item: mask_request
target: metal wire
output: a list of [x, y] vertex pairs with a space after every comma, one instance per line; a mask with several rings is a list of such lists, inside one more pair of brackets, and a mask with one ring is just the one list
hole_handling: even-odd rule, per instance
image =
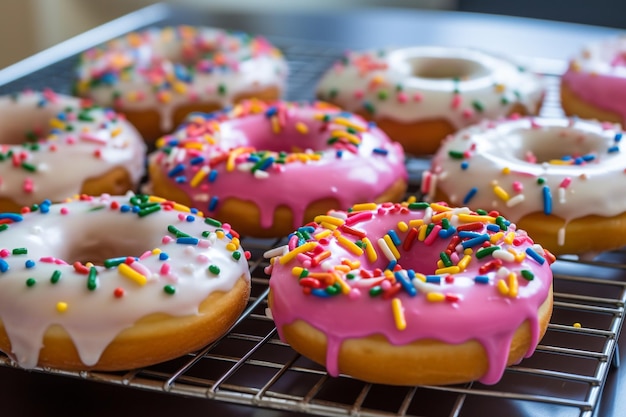
[[[278, 339], [273, 322], [266, 315], [269, 276], [263, 272], [268, 263], [262, 256], [264, 251], [279, 245], [281, 241], [244, 238], [241, 245], [251, 252], [252, 297], [244, 314], [224, 337], [199, 352], [162, 364], [126, 372], [70, 372], [51, 369], [37, 369], [41, 372], [85, 379], [181, 396], [207, 398], [231, 403], [328, 416], [437, 416], [484, 415], [487, 410], [497, 410], [500, 415], [544, 415], [553, 414], [590, 417], [598, 405], [616, 350], [617, 342], [622, 325], [626, 300], [626, 283], [620, 280], [626, 265], [626, 252], [616, 251], [603, 254], [591, 261], [569, 257], [560, 259], [554, 265], [554, 313], [545, 337], [533, 356], [507, 369], [501, 381], [491, 386], [473, 383], [445, 387], [428, 386], [396, 387], [365, 383], [343, 375], [331, 379], [322, 367], [302, 357]], [[312, 99], [314, 85], [321, 75], [341, 54], [340, 49], [283, 38], [272, 38], [273, 42], [283, 50], [291, 68], [288, 100]], [[65, 93], [71, 91], [71, 73], [75, 60], [70, 57], [1, 87], [0, 94], [24, 89], [50, 87]], [[534, 60], [530, 69], [544, 73], [549, 87], [542, 111], [543, 116], [561, 116], [558, 94], [558, 63]], [[410, 159], [407, 163], [411, 180], [409, 194], [416, 194], [422, 169], [428, 165], [428, 160]], [[0, 356], [0, 366], [16, 366], [7, 356]]]

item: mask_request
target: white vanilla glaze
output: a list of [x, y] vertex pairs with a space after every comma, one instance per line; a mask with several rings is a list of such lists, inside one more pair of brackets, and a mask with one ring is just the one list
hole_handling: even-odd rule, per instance
[[73, 97], [57, 94], [49, 90], [38, 92], [28, 91], [0, 97], [0, 198], [8, 198], [20, 205], [26, 206], [47, 199], [59, 201], [79, 193], [85, 179], [100, 177], [116, 167], [122, 167], [127, 171], [132, 182], [137, 186], [145, 169], [145, 144], [136, 129], [121, 116], [112, 110], [93, 106]]
[[318, 98], [335, 103], [350, 111], [364, 111], [374, 118], [386, 118], [405, 123], [436, 119], [448, 120], [454, 128], [458, 129], [484, 119], [492, 119], [509, 114], [516, 104], [520, 104], [532, 115], [541, 101], [544, 93], [544, 86], [540, 77], [523, 69], [510, 61], [481, 51], [468, 48], [454, 47], [419, 46], [378, 51], [350, 52], [325, 73], [317, 87]]
[[141, 32], [135, 32], [84, 52], [79, 66], [77, 87], [79, 95], [91, 98], [97, 103], [118, 109], [139, 110], [155, 109], [159, 112], [163, 131], [170, 131], [173, 127], [172, 115], [177, 106], [195, 102], [217, 103], [223, 107], [233, 104], [237, 95], [263, 90], [270, 87], [285, 88], [287, 79], [287, 65], [280, 51], [263, 38], [253, 36], [240, 32], [232, 32], [206, 27], [178, 26], [162, 28], [151, 28]]
[[[85, 365], [95, 365], [104, 350], [116, 335], [142, 317], [158, 312], [176, 316], [197, 315], [199, 304], [213, 291], [229, 291], [240, 277], [250, 278], [246, 256], [229, 226], [205, 220], [185, 207], [165, 202], [161, 198], [129, 195], [125, 196], [102, 196], [52, 205], [43, 203], [40, 210], [21, 216], [0, 214], [0, 219], [14, 221], [0, 235], [0, 319], [11, 341], [12, 352], [8, 352], [22, 367], [29, 368], [36, 366], [44, 332], [52, 325], [59, 325], [67, 331]], [[103, 259], [95, 260], [91, 269], [86, 261], [92, 256], [124, 259], [126, 267], [115, 266]], [[73, 264], [81, 260], [89, 271], [95, 272], [95, 287], [89, 288], [90, 274], [81, 273]], [[195, 239], [196, 243], [183, 243], [176, 238], [179, 231]], [[121, 268], [130, 269], [142, 277], [135, 281], [124, 274]], [[58, 282], [52, 283], [56, 271], [61, 274]], [[158, 210], [147, 215], [141, 210]], [[14, 253], [23, 248], [27, 253]]]
[[626, 155], [621, 145], [622, 131], [620, 125], [565, 118], [516, 118], [499, 121], [486, 121], [458, 132], [447, 138], [433, 159], [431, 169], [423, 175], [423, 191], [431, 200], [437, 188], [449, 197], [451, 203], [489, 210], [497, 210], [513, 222], [530, 213], [543, 212], [568, 221], [588, 215], [613, 216], [626, 211], [626, 195], [623, 190], [626, 179]]

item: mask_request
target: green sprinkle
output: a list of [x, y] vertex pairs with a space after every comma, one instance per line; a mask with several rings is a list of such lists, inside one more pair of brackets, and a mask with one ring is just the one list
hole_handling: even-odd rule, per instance
[[159, 211], [161, 210], [161, 205], [157, 203], [156, 205], [151, 205], [139, 210], [138, 213], [137, 213], [139, 217], [144, 217]]
[[176, 237], [178, 238], [181, 237], [189, 237], [191, 236], [181, 231], [174, 226], [173, 225], [169, 225], [167, 229], [171, 233]]
[[233, 259], [237, 260], [237, 261], [241, 259], [241, 252], [237, 251], [233, 251], [235, 252], [232, 252], [232, 255]]
[[24, 255], [28, 253], [28, 250], [25, 248], [15, 248], [12, 250], [12, 254], [15, 255]]
[[21, 167], [26, 170], [30, 172], [35, 172], [37, 169], [35, 165], [27, 162], [22, 162]]
[[308, 276], [309, 274], [309, 273], [308, 269], [304, 268], [303, 267], [301, 274], [300, 273], [299, 278], [304, 278]]
[[484, 105], [480, 102], [476, 100], [472, 102], [472, 105], [476, 111], [481, 112], [485, 111], [484, 110]]
[[482, 215], [487, 215], [488, 213], [489, 212], [483, 209], [477, 209], [476, 212], [477, 214]]
[[26, 286], [28, 287], [32, 287], [36, 284], [36, 280], [33, 278], [28, 278], [26, 281]]
[[448, 153], [449, 156], [454, 159], [464, 159], [464, 154], [463, 152], [451, 150]]
[[218, 275], [220, 272], [220, 268], [216, 265], [210, 265], [208, 269], [210, 273], [215, 274], [213, 275]]
[[502, 96], [500, 100], [501, 105], [505, 106], [509, 104], [509, 101], [507, 97], [503, 96]]
[[339, 90], [335, 88], [334, 88], [330, 90], [329, 89], [328, 95], [330, 99], [332, 99], [336, 98], [339, 92]]
[[449, 256], [446, 252], [440, 252], [440, 258], [445, 267], [448, 267], [453, 266], [453, 262], [451, 260]]
[[534, 279], [534, 274], [529, 270], [521, 270], [521, 274], [523, 278], [529, 281], [530, 281]]
[[104, 260], [104, 265], [107, 269], [116, 267], [122, 263], [126, 262], [126, 257], [119, 257], [117, 258], [111, 258]]
[[169, 295], [171, 295], [175, 294], [176, 290], [176, 289], [173, 285], [169, 285], [169, 284], [163, 287], [164, 292]]
[[98, 285], [97, 274], [97, 270], [95, 267], [91, 267], [89, 271], [87, 282], [87, 286], [88, 290], [93, 291], [97, 289]]
[[203, 238], [208, 238], [210, 236], [211, 232], [209, 231], [203, 231], [201, 235], [202, 235]]
[[408, 208], [411, 210], [422, 210], [430, 207], [430, 204], [426, 202], [416, 202], [412, 203], [409, 203]]
[[375, 297], [380, 296], [383, 292], [383, 290], [381, 286], [374, 286], [369, 290], [369, 294], [371, 297]]
[[492, 246], [488, 247], [479, 249], [476, 253], [476, 258], [481, 259], [485, 257], [490, 255], [497, 250], [501, 249], [500, 246]]
[[218, 87], [218, 92], [221, 96], [222, 95], [226, 94], [227, 90], [227, 89], [225, 84], [220, 84]]
[[57, 284], [61, 277], [61, 271], [59, 270], [55, 270], [52, 274], [50, 281], [53, 284]]
[[537, 180], [537, 184], [542, 185], [546, 182], [545, 178], [539, 177]]
[[221, 227], [222, 225], [223, 224], [219, 221], [215, 219], [211, 218], [205, 218], [205, 223], [209, 225], [217, 227]]
[[3, 231], [7, 230], [9, 227], [9, 225], [7, 224], [0, 224], [0, 232]]
[[387, 99], [388, 97], [388, 92], [386, 90], [382, 90], [378, 92], [378, 99], [383, 101]]
[[370, 114], [374, 114], [375, 112], [375, 108], [371, 103], [366, 101], [367, 102], [363, 102], [363, 107], [366, 111], [366, 112]]
[[505, 231], [507, 230], [507, 226], [505, 222], [507, 220], [502, 216], [497, 216], [495, 222], [500, 228], [501, 230]]
[[325, 288], [325, 291], [330, 295], [337, 295], [341, 293], [341, 289], [339, 286], [339, 284], [335, 284]]
[[99, 205], [101, 206], [96, 206], [92, 208], [91, 208], [87, 211], [91, 212], [98, 211], [103, 209], [107, 207], [104, 205]]
[[449, 229], [450, 225], [450, 223], [449, 219], [445, 218], [444, 217], [441, 221], [441, 224], [442, 228], [446, 230]]

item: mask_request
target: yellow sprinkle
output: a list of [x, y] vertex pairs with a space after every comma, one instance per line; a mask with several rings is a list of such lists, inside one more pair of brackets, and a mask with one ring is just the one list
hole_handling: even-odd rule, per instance
[[420, 241], [424, 241], [426, 237], [427, 227], [427, 225], [423, 224], [420, 227], [419, 225], [418, 234], [418, 240]]
[[64, 129], [65, 127], [65, 123], [60, 120], [61, 119], [54, 118], [50, 120], [50, 127], [60, 129]]
[[356, 204], [352, 206], [352, 212], [367, 211], [376, 210], [377, 208], [377, 204], [375, 203], [362, 203], [360, 204]]
[[513, 232], [509, 232], [505, 237], [504, 241], [508, 244], [512, 244], [514, 240], [515, 236], [515, 233]]
[[337, 271], [343, 272], [345, 274], [349, 273], [352, 269], [347, 265], [335, 265], [333, 269]]
[[452, 266], [448, 267], [442, 268], [435, 270], [435, 274], [437, 275], [448, 274], [457, 274], [461, 271], [459, 267], [457, 266]]
[[[299, 277], [301, 276], [303, 271], [304, 271], [304, 268], [300, 267], [293, 267], [292, 270], [292, 275], [297, 276], [295, 277]], [[274, 259], [273, 257], [272, 259]]]
[[507, 284], [504, 280], [499, 280], [497, 283], [497, 288], [499, 292], [503, 295], [508, 295], [509, 293], [509, 288]]
[[504, 232], [497, 232], [490, 237], [490, 243], [495, 244], [504, 236]]
[[151, 251], [152, 255], [158, 255], [163, 251], [159, 248], [156, 248]]
[[365, 236], [362, 240], [362, 241], [365, 245], [365, 250], [367, 257], [370, 262], [375, 262], [377, 259], [377, 253], [375, 249], [370, 240], [366, 237]]
[[573, 324], [573, 327], [578, 328], [582, 328], [582, 327], [581, 323], [577, 322]]
[[189, 142], [184, 144], [184, 148], [187, 149], [192, 149], [202, 151], [204, 148], [204, 144], [203, 144], [199, 142]]
[[526, 257], [526, 253], [524, 252], [519, 252], [515, 250], [512, 248], [508, 248], [507, 251], [515, 256], [515, 261], [519, 263], [523, 261]]
[[187, 87], [185, 83], [179, 82], [175, 82], [172, 86], [174, 91], [177, 93], [181, 94], [185, 94], [187, 91]]
[[342, 264], [348, 266], [350, 270], [355, 270], [361, 267], [361, 262], [358, 260], [350, 261], [352, 260], [346, 259], [342, 259]]
[[316, 240], [320, 240], [325, 238], [331, 235], [332, 231], [330, 230], [325, 230], [323, 231], [318, 233], [314, 235], [314, 237]]
[[464, 255], [472, 255], [473, 253], [473, 249], [471, 248], [465, 248], [463, 252]]
[[513, 298], [518, 296], [518, 292], [519, 284], [517, 276], [514, 272], [511, 272], [508, 277], [509, 294], [508, 295]]
[[384, 275], [386, 279], [390, 280], [390, 282], [395, 283], [396, 279], [394, 274], [391, 270], [387, 269], [383, 271], [383, 275]]
[[62, 313], [68, 310], [68, 304], [65, 302], [58, 302], [56, 305], [56, 307], [57, 311]]
[[504, 84], [500, 83], [496, 83], [494, 86], [495, 91], [498, 93], [502, 93], [506, 90], [506, 86]]
[[235, 162], [236, 158], [240, 156], [242, 154], [248, 152], [254, 152], [254, 148], [244, 147], [240, 147], [232, 150], [229, 154], [226, 166], [227, 171], [233, 171], [235, 167]]
[[432, 209], [438, 212], [445, 212], [450, 211], [453, 209], [450, 207], [435, 203], [431, 203], [430, 206]]
[[443, 293], [437, 292], [431, 292], [426, 295], [427, 296], [427, 300], [431, 302], [441, 302], [445, 300], [445, 296]]
[[551, 159], [553, 160], [549, 160], [549, 164], [556, 165], [571, 165], [571, 162], [569, 161], [557, 159]]
[[409, 228], [408, 224], [406, 222], [402, 221], [401, 221], [397, 223], [397, 229], [401, 232], [407, 232]]
[[202, 180], [207, 176], [210, 168], [208, 166], [204, 166], [199, 170], [198, 170], [196, 174], [195, 174], [190, 182], [191, 187], [197, 187]]
[[85, 265], [85, 267], [90, 268], [94, 266], [95, 265], [91, 262], [86, 262]]
[[424, 224], [424, 220], [422, 219], [415, 219], [409, 221], [409, 227], [414, 228], [418, 228]]
[[510, 174], [511, 170], [509, 167], [504, 167], [501, 172], [502, 172], [502, 174], [506, 175]]
[[398, 298], [392, 298], [392, 307], [393, 315], [397, 330], [406, 330], [406, 322], [404, 314], [404, 311], [401, 300]]
[[118, 271], [122, 276], [131, 280], [138, 284], [144, 286], [147, 282], [147, 277], [141, 274], [133, 269], [128, 265], [124, 263], [118, 264]]
[[340, 130], [334, 130], [330, 132], [331, 137], [336, 137], [345, 139], [349, 142], [353, 144], [358, 145], [361, 143], [361, 139], [357, 136], [346, 131]]
[[341, 235], [340, 235], [336, 237], [338, 244], [346, 249], [350, 252], [358, 256], [360, 256], [364, 253], [363, 249], [356, 245], [356, 244], [345, 237]]
[[437, 268], [442, 268], [446, 266], [444, 265], [442, 260], [440, 258], [437, 262]]
[[338, 117], [334, 119], [333, 120], [333, 124], [334, 123], [354, 129], [354, 130], [362, 132], [367, 130], [365, 127], [359, 124], [355, 123], [348, 119], [343, 117]]
[[281, 130], [279, 119], [277, 117], [273, 117], [269, 120], [271, 120], [272, 129], [273, 133], [279, 133]]
[[314, 218], [315, 223], [320, 223], [324, 222], [339, 226], [343, 225], [346, 222], [342, 219], [337, 217], [326, 215], [319, 215]]
[[231, 252], [235, 251], [237, 248], [237, 246], [231, 242], [230, 242], [225, 246], [226, 250], [227, 250]]
[[409, 203], [413, 203], [417, 201], [417, 197], [414, 195], [412, 195], [407, 198], [406, 203], [411, 204]]
[[321, 222], [323, 223], [320, 223], [320, 226], [326, 229], [331, 230], [333, 231], [337, 229], [338, 226], [334, 224], [325, 222]]
[[342, 294], [347, 294], [350, 292], [351, 288], [339, 275], [340, 274], [332, 273], [330, 274], [335, 278], [335, 282], [338, 283], [341, 289]]
[[463, 213], [459, 213], [461, 214], [458, 214], [458, 220], [461, 222], [466, 223], [477, 222], [490, 223], [494, 223], [495, 225], [495, 218], [491, 216], [485, 215], [475, 215]]
[[222, 230], [216, 230], [216, 237], [221, 240], [222, 239], [225, 237], [225, 232]]
[[122, 129], [121, 127], [117, 127], [111, 131], [111, 137], [115, 137], [119, 135], [122, 131]]
[[386, 242], [393, 255], [396, 259], [400, 259], [400, 254], [397, 248], [393, 242], [390, 236], [386, 234], [386, 235], [383, 236], [384, 241]]
[[508, 201], [510, 197], [508, 193], [501, 187], [498, 185], [497, 185], [493, 187], [493, 191], [496, 195], [498, 197], [502, 200], [504, 201]]
[[415, 273], [415, 278], [416, 278], [423, 282], [426, 282], [426, 276], [423, 274], [419, 273]]
[[309, 129], [307, 125], [302, 122], [297, 122], [295, 126], [297, 131], [302, 134], [304, 134], [308, 133]]
[[464, 271], [467, 267], [472, 258], [471, 255], [467, 254], [469, 255], [465, 255], [457, 264], [461, 271]]
[[308, 242], [304, 244], [295, 248], [284, 255], [280, 257], [279, 264], [285, 264], [295, 258], [298, 254], [310, 251], [314, 249], [318, 244], [317, 242]]

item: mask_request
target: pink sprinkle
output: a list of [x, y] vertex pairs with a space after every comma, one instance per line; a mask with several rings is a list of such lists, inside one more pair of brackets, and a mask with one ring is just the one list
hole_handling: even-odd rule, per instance
[[170, 264], [166, 263], [163, 263], [160, 269], [160, 274], [163, 275], [169, 275], [171, 269]]
[[55, 259], [56, 258], [52, 257], [48, 256], [49, 257], [42, 257], [38, 260], [41, 262], [48, 263], [54, 263]]
[[34, 186], [32, 180], [33, 179], [28, 178], [24, 180], [23, 187], [23, 191], [27, 193], [29, 193], [33, 192], [34, 188]]
[[139, 262], [135, 262], [131, 264], [131, 268], [135, 270], [137, 272], [146, 277], [150, 277], [151, 273], [149, 269], [144, 265]]
[[55, 259], [54, 262], [55, 264], [60, 265], [68, 265], [68, 263], [60, 259]]
[[294, 235], [289, 239], [288, 246], [288, 248], [290, 251], [296, 248], [298, 240], [298, 237]]
[[69, 213], [69, 209], [67, 207], [63, 207], [60, 209], [60, 213], [63, 215], [67, 215]]
[[210, 241], [206, 239], [202, 239], [198, 241], [198, 247], [203, 248], [209, 248], [211, 245], [211, 241]]
[[151, 256], [152, 256], [152, 252], [150, 251], [146, 251], [138, 258], [141, 260], [145, 259]]
[[530, 122], [531, 128], [536, 129], [542, 128], [541, 127], [541, 126], [535, 119], [531, 119]]
[[348, 296], [350, 300], [355, 300], [361, 297], [361, 292], [360, 290], [356, 288], [352, 288], [349, 292]]
[[100, 144], [104, 144], [107, 142], [106, 139], [104, 139], [95, 134], [88, 132], [84, 132], [86, 133], [81, 133], [79, 137], [81, 141], [92, 143]]
[[423, 99], [423, 95], [421, 93], [417, 92], [416, 91], [413, 95], [413, 101], [417, 102], [421, 102]]
[[232, 228], [230, 224], [228, 223], [222, 223], [221, 229], [222, 228], [225, 232], [226, 233], [230, 233], [230, 232]]
[[408, 101], [408, 97], [407, 96], [404, 92], [400, 91], [397, 95], [397, 101], [401, 103], [405, 103]]
[[462, 115], [465, 119], [469, 119], [473, 117], [474, 115], [474, 111], [471, 109], [466, 109], [462, 111]]
[[523, 190], [523, 185], [521, 182], [517, 181], [514, 181], [512, 185], [514, 191], [518, 193], [522, 192]]
[[179, 213], [178, 215], [178, 219], [181, 221], [185, 221], [186, 217], [186, 215], [182, 213]]
[[364, 96], [364, 92], [361, 90], [356, 90], [354, 93], [354, 97], [359, 100], [363, 98]]
[[563, 179], [559, 186], [559, 187], [563, 188], [567, 188], [571, 183], [571, 178], [569, 177], [567, 177]]
[[388, 290], [391, 286], [391, 282], [387, 279], [386, 279], [382, 281], [380, 285], [383, 290], [384, 291]]
[[209, 260], [208, 256], [207, 256], [203, 254], [199, 254], [196, 259], [200, 263], [207, 263]]
[[4, 258], [8, 256], [9, 256], [10, 252], [6, 249], [2, 249], [1, 251], [0, 249], [0, 257]]
[[72, 145], [76, 143], [76, 138], [72, 136], [68, 136], [65, 141], [66, 141], [67, 144]]
[[428, 194], [430, 190], [430, 186], [431, 182], [432, 174], [430, 171], [424, 171], [422, 175], [421, 191], [426, 194]]
[[528, 151], [525, 156], [525, 160], [530, 163], [536, 163], [537, 161], [537, 159], [535, 155], [530, 151]]
[[174, 240], [171, 236], [165, 235], [162, 239], [162, 244], [167, 244], [173, 241]]
[[425, 239], [423, 243], [427, 246], [430, 246], [435, 240], [438, 236], [438, 234], [442, 227], [438, 224], [435, 224], [435, 225], [432, 230]]
[[460, 95], [458, 94], [454, 94], [451, 103], [451, 108], [455, 109], [459, 108], [462, 102], [462, 99]]

